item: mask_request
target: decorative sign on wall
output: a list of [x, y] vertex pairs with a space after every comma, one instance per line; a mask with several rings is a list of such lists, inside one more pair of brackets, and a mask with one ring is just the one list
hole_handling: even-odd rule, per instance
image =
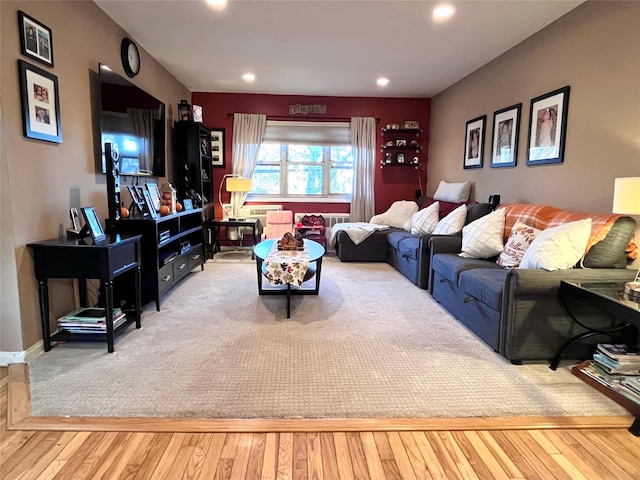
[[296, 114], [308, 115], [309, 114], [327, 114], [327, 106], [318, 104], [319, 105], [307, 105], [295, 104], [293, 105], [289, 105], [289, 114], [293, 115]]

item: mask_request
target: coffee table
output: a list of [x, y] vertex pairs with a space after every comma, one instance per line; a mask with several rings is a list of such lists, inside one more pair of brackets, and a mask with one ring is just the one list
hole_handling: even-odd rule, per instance
[[308, 256], [308, 267], [304, 275], [303, 281], [305, 282], [315, 277], [315, 281], [313, 287], [299, 286], [284, 282], [279, 285], [275, 285], [263, 286], [263, 277], [267, 277], [267, 266], [266, 261], [269, 256], [270, 260], [276, 260], [280, 264], [287, 264], [297, 252], [281, 251], [277, 250], [277, 239], [268, 239], [255, 246], [254, 251], [257, 269], [258, 291], [259, 295], [286, 295], [287, 299], [287, 318], [290, 318], [290, 314], [291, 310], [290, 305], [292, 295], [318, 295], [321, 275], [322, 260], [325, 253], [324, 247], [319, 243], [309, 240], [304, 239], [304, 251]]

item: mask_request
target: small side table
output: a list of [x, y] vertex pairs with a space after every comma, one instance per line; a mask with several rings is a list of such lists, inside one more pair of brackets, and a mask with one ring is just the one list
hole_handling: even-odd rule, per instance
[[[573, 337], [565, 342], [558, 351], [550, 366], [552, 370], [556, 369], [565, 351], [581, 340], [596, 335], [605, 335], [615, 340], [615, 334], [621, 330], [631, 325], [640, 326], [640, 303], [627, 300], [623, 298], [624, 282], [575, 283], [573, 282], [561, 281], [559, 292], [568, 315], [586, 331]], [[568, 305], [567, 298], [579, 299], [592, 306], [608, 313], [621, 322], [609, 329], [594, 329], [580, 321], [573, 313]], [[634, 436], [640, 436], [640, 406], [631, 404], [626, 398], [616, 391], [598, 383], [587, 380], [585, 375], [579, 371], [581, 366], [573, 368], [572, 373], [596, 388], [637, 416], [629, 430]]]
[[[253, 234], [253, 246], [258, 244], [262, 225], [259, 219], [229, 220], [213, 220], [211, 223], [213, 230], [214, 239], [213, 254], [220, 252], [220, 227], [247, 227], [252, 228]], [[252, 248], [252, 259], [255, 258]]]
[[[58, 238], [27, 244], [34, 254], [34, 264], [35, 276], [38, 281], [41, 319], [45, 352], [51, 350], [51, 340], [90, 339], [90, 334], [75, 335], [62, 331], [52, 336], [50, 332], [49, 319], [49, 305], [48, 278], [77, 278], [80, 292], [80, 299], [82, 306], [87, 306], [86, 293], [86, 279], [100, 279], [105, 298], [106, 334], [108, 353], [114, 352], [113, 303], [113, 280], [128, 271], [133, 271], [134, 312], [136, 328], [141, 328], [141, 297], [140, 244], [141, 235], [128, 236], [115, 234], [107, 236], [105, 240], [97, 244], [88, 243], [76, 238]], [[121, 330], [132, 321], [128, 313], [129, 320], [118, 329]], [[100, 338], [105, 338], [100, 334], [95, 334]]]

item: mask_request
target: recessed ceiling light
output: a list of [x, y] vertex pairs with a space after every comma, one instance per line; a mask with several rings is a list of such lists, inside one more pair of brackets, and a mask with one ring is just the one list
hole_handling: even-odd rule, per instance
[[243, 80], [247, 82], [253, 82], [255, 79], [255, 75], [252, 73], [246, 73], [242, 75]]
[[386, 87], [389, 83], [389, 79], [385, 77], [381, 77], [377, 79], [377, 85], [381, 87]]
[[442, 4], [435, 7], [433, 11], [433, 19], [440, 21], [445, 20], [451, 17], [455, 12], [454, 6], [447, 4]]
[[213, 8], [221, 10], [227, 7], [227, 0], [206, 0], [206, 3]]

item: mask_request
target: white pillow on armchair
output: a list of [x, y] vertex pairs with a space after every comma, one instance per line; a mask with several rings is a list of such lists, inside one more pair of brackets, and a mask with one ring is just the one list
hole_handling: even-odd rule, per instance
[[385, 225], [396, 228], [401, 228], [410, 231], [411, 227], [411, 222], [413, 214], [417, 212], [419, 208], [415, 201], [395, 201], [386, 212], [374, 216], [370, 219], [370, 223], [380, 225]]

